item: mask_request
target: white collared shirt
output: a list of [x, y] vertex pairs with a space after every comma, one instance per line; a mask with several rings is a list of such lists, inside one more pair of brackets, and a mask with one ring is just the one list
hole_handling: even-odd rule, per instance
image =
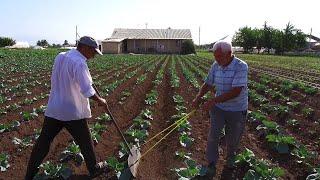
[[95, 91], [92, 86], [92, 79], [86, 62], [87, 58], [81, 54], [78, 50], [74, 49], [69, 51], [58, 54], [55, 59], [51, 77], [51, 89], [48, 103], [47, 108], [45, 112], [45, 116], [57, 119], [63, 121], [77, 120], [87, 118], [91, 118], [91, 111], [89, 101], [89, 97], [94, 95]]

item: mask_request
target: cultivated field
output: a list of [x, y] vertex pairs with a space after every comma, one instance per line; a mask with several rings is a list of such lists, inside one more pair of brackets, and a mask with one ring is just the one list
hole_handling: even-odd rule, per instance
[[[237, 164], [237, 174], [239, 178], [253, 179], [254, 176], [266, 179], [306, 179], [308, 175], [313, 174], [320, 176], [320, 100], [320, 58], [304, 57], [286, 57], [259, 55], [242, 55], [237, 55], [249, 64], [249, 113], [245, 132], [241, 142]], [[90, 71], [94, 81], [109, 104], [114, 115], [131, 144], [141, 144], [141, 153], [146, 152], [159, 138], [154, 141], [143, 144], [149, 139], [179, 119], [192, 110], [191, 103], [202, 83], [213, 61], [211, 54], [202, 52], [195, 56], [163, 55], [104, 55], [89, 62]], [[57, 54], [58, 50], [8, 50], [2, 49], [0, 53], [0, 179], [10, 180], [23, 179], [33, 145], [40, 132], [50, 89], [50, 76], [54, 58]], [[178, 179], [182, 177], [191, 178], [200, 173], [200, 165], [206, 163], [205, 157], [206, 141], [209, 125], [209, 116], [204, 112], [198, 111], [182, 124], [141, 160], [137, 179], [149, 180], [154, 179]], [[113, 170], [106, 178], [115, 179], [117, 175], [123, 168], [127, 152], [113, 123], [103, 109], [92, 101], [91, 106], [93, 117], [88, 121], [95, 144], [95, 150], [98, 161], [107, 161]], [[45, 165], [40, 172], [48, 172], [63, 162], [73, 173], [70, 179], [86, 179], [87, 170], [77, 147], [66, 130], [63, 130], [55, 139], [51, 146], [50, 151], [44, 162], [49, 161], [53, 166]], [[220, 157], [217, 168], [219, 178], [225, 161]], [[223, 134], [221, 140], [221, 157], [225, 155], [225, 142]], [[107, 179], [102, 176], [96, 179]], [[208, 93], [206, 98], [212, 96]]]

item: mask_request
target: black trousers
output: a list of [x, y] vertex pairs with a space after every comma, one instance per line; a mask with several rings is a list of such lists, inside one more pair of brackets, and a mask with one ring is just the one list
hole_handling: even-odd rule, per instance
[[60, 121], [56, 119], [48, 117], [45, 117], [41, 133], [36, 143], [33, 148], [28, 164], [25, 180], [32, 180], [35, 175], [38, 171], [39, 166], [48, 153], [52, 142], [55, 137], [62, 129], [62, 128], [66, 128], [80, 148], [85, 160], [87, 168], [90, 174], [94, 174], [96, 162], [96, 157], [93, 150], [92, 140], [90, 134], [90, 133], [86, 119], [67, 121]]

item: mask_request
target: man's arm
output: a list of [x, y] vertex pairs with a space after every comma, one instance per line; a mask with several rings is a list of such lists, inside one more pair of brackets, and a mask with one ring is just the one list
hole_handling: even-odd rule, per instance
[[231, 85], [232, 85], [232, 89], [228, 92], [214, 98], [205, 103], [202, 108], [207, 111], [216, 104], [218, 103], [222, 103], [232, 99], [240, 95], [242, 89], [247, 86], [247, 79], [248, 71], [248, 67], [246, 63], [240, 63], [240, 65], [237, 69], [235, 73], [234, 78]]
[[98, 102], [99, 105], [104, 106], [107, 110], [108, 108], [107, 102], [103, 97], [102, 99], [101, 95], [98, 90], [96, 86], [94, 85], [96, 84], [92, 84], [93, 89], [95, 90], [95, 94], [89, 98], [91, 99]]
[[234, 98], [240, 95], [241, 91], [243, 87], [235, 87], [231, 89], [232, 90], [219, 96], [213, 98], [205, 103], [204, 104], [202, 108], [203, 110], [207, 111], [216, 104], [218, 103], [222, 103], [229, 100]]
[[205, 95], [208, 91], [212, 89], [212, 86], [209, 85], [205, 83], [204, 82], [200, 89], [196, 97], [199, 97], [200, 98]]
[[243, 87], [234, 87], [230, 92], [226, 93], [223, 94], [214, 98], [214, 101], [217, 103], [222, 103], [231, 99], [232, 99], [236, 97], [240, 95], [238, 94], [240, 94]]
[[228, 92], [223, 94], [222, 94], [219, 96], [215, 97], [203, 104], [202, 109], [206, 111], [209, 111], [210, 108], [216, 104], [221, 103], [222, 103], [229, 100], [234, 98], [240, 95], [241, 91], [243, 87], [235, 87], [233, 88]]
[[197, 108], [201, 102], [201, 98], [209, 91], [210, 91], [213, 87], [205, 83], [204, 82], [200, 89], [198, 93], [192, 103], [192, 106], [195, 108]]

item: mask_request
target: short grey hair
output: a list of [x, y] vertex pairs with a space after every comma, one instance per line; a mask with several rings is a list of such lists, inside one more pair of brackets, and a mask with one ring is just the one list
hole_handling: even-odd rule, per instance
[[226, 41], [217, 41], [213, 46], [211, 50], [213, 51], [211, 52], [214, 52], [218, 49], [220, 48], [223, 53], [232, 52], [232, 46], [230, 42]]

